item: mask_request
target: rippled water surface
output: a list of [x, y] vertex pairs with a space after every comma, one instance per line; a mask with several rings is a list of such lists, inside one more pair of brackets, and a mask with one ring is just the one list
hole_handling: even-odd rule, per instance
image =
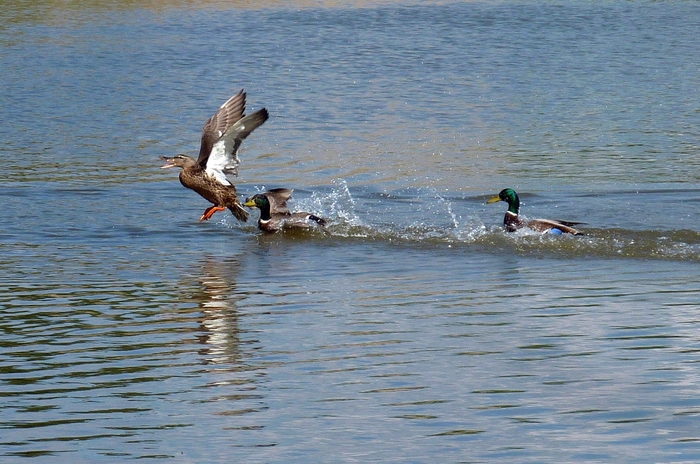
[[[700, 230], [696, 217], [700, 201], [700, 65], [698, 49], [700, 14], [693, 2], [337, 2], [132, 2], [119, 8], [101, 0], [71, 5], [19, 1], [0, 7], [0, 104], [3, 174], [0, 183], [0, 462], [118, 462], [132, 459], [183, 462], [692, 462], [700, 461], [700, 298]], [[295, 188], [293, 206], [328, 218], [330, 233], [262, 235], [252, 222], [239, 224], [228, 212], [197, 222], [208, 202], [180, 185], [173, 170], [161, 170], [159, 156], [196, 152], [202, 124], [224, 100], [244, 87], [249, 111], [266, 106], [272, 117], [245, 141], [237, 187], [244, 196], [272, 187]], [[524, 216], [582, 221], [583, 238], [502, 231], [505, 203], [485, 204], [505, 186], [519, 191]]]

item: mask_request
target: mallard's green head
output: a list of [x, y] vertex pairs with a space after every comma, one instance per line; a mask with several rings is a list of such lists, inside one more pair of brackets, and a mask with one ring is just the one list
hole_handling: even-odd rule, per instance
[[250, 208], [256, 207], [262, 210], [266, 208], [269, 209], [270, 205], [268, 198], [265, 195], [259, 194], [254, 195], [254, 196], [247, 198], [243, 205]]
[[256, 207], [260, 209], [260, 220], [266, 221], [270, 219], [270, 208], [271, 210], [270, 202], [266, 195], [262, 194], [256, 194], [252, 197], [247, 198], [243, 205], [250, 208]]
[[510, 188], [506, 188], [501, 191], [498, 195], [488, 200], [487, 203], [492, 203], [500, 201], [504, 201], [508, 203], [509, 207], [508, 211], [512, 213], [517, 215], [519, 211], [519, 198], [517, 194], [514, 190]]

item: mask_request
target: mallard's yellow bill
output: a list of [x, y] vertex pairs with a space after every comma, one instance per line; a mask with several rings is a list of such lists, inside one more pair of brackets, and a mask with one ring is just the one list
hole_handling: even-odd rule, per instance
[[487, 203], [492, 203], [496, 202], [501, 201], [501, 200], [500, 196], [497, 195], [488, 200]]

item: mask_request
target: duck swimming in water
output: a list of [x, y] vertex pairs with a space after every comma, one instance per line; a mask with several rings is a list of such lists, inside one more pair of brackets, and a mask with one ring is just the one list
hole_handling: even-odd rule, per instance
[[583, 235], [585, 234], [572, 227], [584, 223], [576, 222], [542, 219], [524, 220], [518, 217], [520, 204], [518, 195], [512, 188], [505, 188], [498, 195], [488, 200], [487, 203], [492, 203], [500, 201], [508, 202], [509, 207], [505, 214], [504, 221], [504, 226], [508, 232], [513, 232], [519, 229], [528, 228], [538, 232], [545, 233]]
[[246, 97], [246, 93], [242, 90], [225, 102], [203, 127], [199, 156], [197, 160], [184, 154], [179, 154], [173, 157], [160, 157], [167, 163], [161, 168], [182, 167], [179, 178], [182, 185], [195, 191], [212, 204], [200, 217], [200, 221], [209, 220], [215, 212], [227, 209], [239, 220], [245, 222], [250, 214], [240, 204], [235, 186], [228, 180], [226, 173], [237, 176], [239, 163], [238, 152], [242, 142], [250, 133], [266, 121], [269, 115], [265, 107], [249, 115], [244, 115]]
[[313, 214], [306, 212], [297, 212], [291, 213], [287, 207], [286, 203], [291, 197], [293, 189], [279, 188], [269, 190], [261, 194], [257, 194], [245, 200], [244, 206], [252, 208], [256, 208], [260, 209], [260, 218], [258, 222], [258, 227], [262, 230], [268, 232], [276, 232], [283, 229], [288, 230], [308, 230], [314, 228], [324, 228], [326, 224], [325, 220]]

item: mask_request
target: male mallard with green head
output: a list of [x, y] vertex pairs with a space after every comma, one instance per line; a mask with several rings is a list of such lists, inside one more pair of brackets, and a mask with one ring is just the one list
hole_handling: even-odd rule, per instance
[[541, 219], [523, 220], [518, 217], [520, 204], [518, 195], [512, 188], [505, 188], [498, 195], [488, 200], [487, 203], [492, 203], [500, 201], [508, 202], [509, 207], [505, 214], [504, 221], [504, 226], [508, 232], [513, 232], [522, 228], [528, 228], [538, 232], [560, 234], [566, 233], [576, 235], [585, 235], [572, 227], [582, 222], [575, 222]]
[[324, 228], [326, 224], [325, 220], [313, 214], [306, 212], [297, 212], [291, 213], [287, 207], [286, 203], [291, 197], [293, 189], [279, 188], [269, 190], [261, 194], [257, 194], [247, 199], [243, 205], [250, 208], [256, 208], [260, 209], [260, 218], [258, 222], [258, 227], [262, 230], [268, 232], [276, 232], [283, 229], [307, 230], [316, 227]]
[[246, 222], [249, 214], [240, 204], [235, 186], [228, 180], [226, 174], [238, 175], [238, 150], [243, 140], [255, 129], [264, 123], [269, 117], [267, 110], [263, 108], [249, 115], [244, 115], [246, 94], [242, 89], [223, 104], [215, 114], [205, 123], [202, 134], [199, 156], [197, 160], [181, 153], [173, 157], [161, 157], [167, 164], [161, 168], [182, 167], [179, 178], [182, 185], [195, 191], [214, 205], [206, 209], [199, 221], [209, 220], [214, 213], [228, 208], [237, 219]]

